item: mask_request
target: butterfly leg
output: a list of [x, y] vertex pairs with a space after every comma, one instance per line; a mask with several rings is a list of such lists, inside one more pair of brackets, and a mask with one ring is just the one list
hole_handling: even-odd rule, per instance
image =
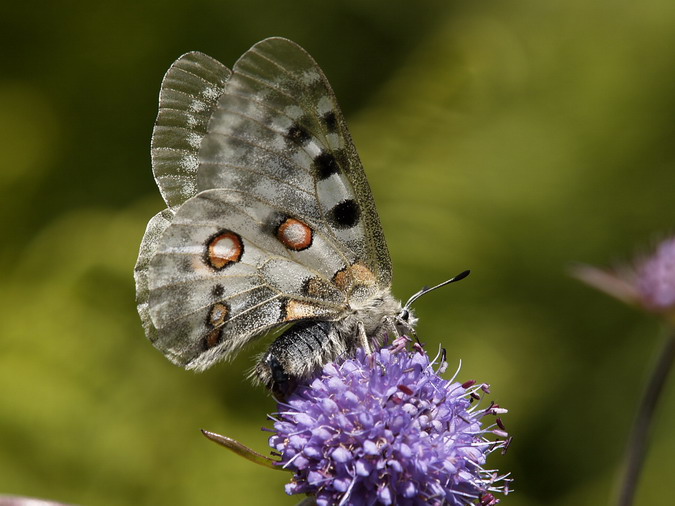
[[385, 339], [389, 341], [393, 341], [401, 336], [398, 326], [396, 324], [396, 319], [389, 316], [383, 318], [382, 326]]
[[[393, 343], [402, 335], [397, 324], [398, 320], [397, 318], [389, 316], [383, 317], [379, 326], [370, 340], [374, 345], [377, 350], [386, 343]], [[368, 353], [371, 353], [372, 347], [365, 335], [365, 331], [363, 329], [363, 324], [359, 323], [357, 327], [359, 335], [359, 345], [363, 347]]]
[[372, 352], [365, 329], [363, 322], [359, 321], [357, 324], [357, 328], [358, 340], [360, 346], [365, 350], [369, 356]]

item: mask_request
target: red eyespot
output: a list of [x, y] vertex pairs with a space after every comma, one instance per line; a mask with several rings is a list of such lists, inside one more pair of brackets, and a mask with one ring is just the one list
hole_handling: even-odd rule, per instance
[[239, 261], [243, 253], [243, 243], [240, 236], [233, 232], [225, 230], [212, 237], [207, 244], [206, 253], [206, 262], [215, 269], [220, 270], [231, 264]]
[[313, 238], [313, 231], [308, 225], [294, 218], [288, 218], [277, 228], [276, 235], [277, 239], [286, 247], [294, 251], [301, 251], [311, 246]]

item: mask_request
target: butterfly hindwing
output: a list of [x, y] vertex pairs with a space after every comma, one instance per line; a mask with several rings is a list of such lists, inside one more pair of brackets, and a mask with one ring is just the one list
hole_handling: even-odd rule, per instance
[[[331, 281], [331, 273], [343, 268], [347, 262], [344, 258], [328, 254], [323, 258], [307, 249], [297, 251], [288, 247], [283, 235], [273, 233], [281, 211], [268, 202], [260, 200], [247, 193], [225, 189], [215, 189], [202, 192], [184, 203], [177, 211], [170, 225], [166, 227], [148, 266], [149, 318], [158, 331], [154, 344], [175, 362], [190, 368], [204, 369], [216, 360], [229, 357], [255, 336], [273, 327], [308, 318], [331, 319], [338, 317], [346, 308], [345, 295]], [[326, 254], [332, 249], [320, 232], [309, 230], [311, 247]]]
[[154, 342], [158, 336], [158, 331], [150, 316], [149, 300], [150, 296], [149, 279], [149, 267], [150, 261], [154, 258], [155, 253], [161, 242], [161, 238], [173, 219], [174, 213], [171, 209], [166, 209], [153, 217], [148, 224], [141, 245], [137, 262], [135, 268], [135, 276], [137, 296], [137, 307], [146, 333], [149, 339]]
[[202, 53], [188, 53], [175, 62], [164, 79], [160, 99], [160, 109], [153, 137], [153, 171], [169, 209], [153, 218], [146, 233], [136, 269], [139, 310], [149, 337], [172, 361], [189, 368], [204, 369], [217, 360], [230, 357], [253, 338], [277, 326], [300, 320], [338, 320], [348, 312], [350, 297], [369, 297], [369, 290], [388, 288], [391, 278], [391, 264], [368, 184], [330, 85], [313, 59], [300, 47], [284, 38], [269, 38], [255, 45], [237, 61], [232, 71]]
[[216, 107], [226, 82], [232, 73], [229, 69], [214, 59], [200, 52], [191, 52], [185, 54], [175, 61], [165, 75], [161, 85], [159, 111], [153, 132], [151, 151], [154, 177], [169, 208], [177, 206], [198, 192], [196, 179], [199, 163], [199, 149], [209, 121]]

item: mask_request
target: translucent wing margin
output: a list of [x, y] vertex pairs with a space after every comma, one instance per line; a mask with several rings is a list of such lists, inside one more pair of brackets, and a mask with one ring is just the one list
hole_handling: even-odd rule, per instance
[[188, 52], [175, 61], [165, 75], [160, 89], [159, 111], [153, 132], [151, 147], [153, 172], [161, 193], [168, 206], [174, 208], [197, 193], [198, 152], [209, 121], [217, 105], [218, 100], [231, 73], [229, 69], [214, 59], [200, 52]]
[[173, 220], [174, 212], [168, 208], [153, 217], [148, 224], [141, 245], [138, 259], [135, 267], [134, 274], [136, 286], [137, 300], [137, 308], [144, 328], [147, 336], [153, 343], [158, 337], [158, 329], [153, 323], [150, 317], [149, 299], [150, 297], [149, 279], [149, 265], [155, 254], [159, 246], [163, 234]]

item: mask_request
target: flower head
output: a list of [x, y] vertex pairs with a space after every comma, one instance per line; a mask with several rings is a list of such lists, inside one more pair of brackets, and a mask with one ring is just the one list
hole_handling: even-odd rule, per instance
[[660, 243], [654, 253], [638, 265], [636, 278], [637, 288], [645, 307], [655, 312], [672, 311], [675, 306], [675, 237]]
[[590, 285], [623, 301], [640, 307], [651, 312], [664, 315], [672, 319], [675, 318], [675, 238], [670, 238], [660, 243], [650, 255], [644, 256], [635, 262], [633, 267], [614, 270], [605, 270], [587, 266], [582, 266], [575, 269], [574, 274], [580, 279]]
[[508, 493], [508, 479], [484, 468], [487, 455], [498, 448], [505, 448], [508, 440], [488, 440], [488, 433], [507, 438], [500, 419], [487, 428], [482, 425], [482, 417], [507, 412], [493, 403], [486, 410], [478, 407], [479, 392], [488, 392], [488, 386], [470, 382], [462, 384], [445, 380], [438, 375], [446, 369], [446, 361], [432, 362], [420, 346], [414, 353], [399, 344], [368, 355], [361, 349], [353, 359], [326, 365], [318, 376], [300, 386], [285, 403], [280, 403], [270, 444], [281, 456], [280, 465], [295, 472], [292, 482], [285, 487], [288, 494], [304, 493], [315, 496], [318, 505], [341, 504], [438, 504], [463, 505], [478, 501], [484, 505], [496, 504], [495, 492]]

